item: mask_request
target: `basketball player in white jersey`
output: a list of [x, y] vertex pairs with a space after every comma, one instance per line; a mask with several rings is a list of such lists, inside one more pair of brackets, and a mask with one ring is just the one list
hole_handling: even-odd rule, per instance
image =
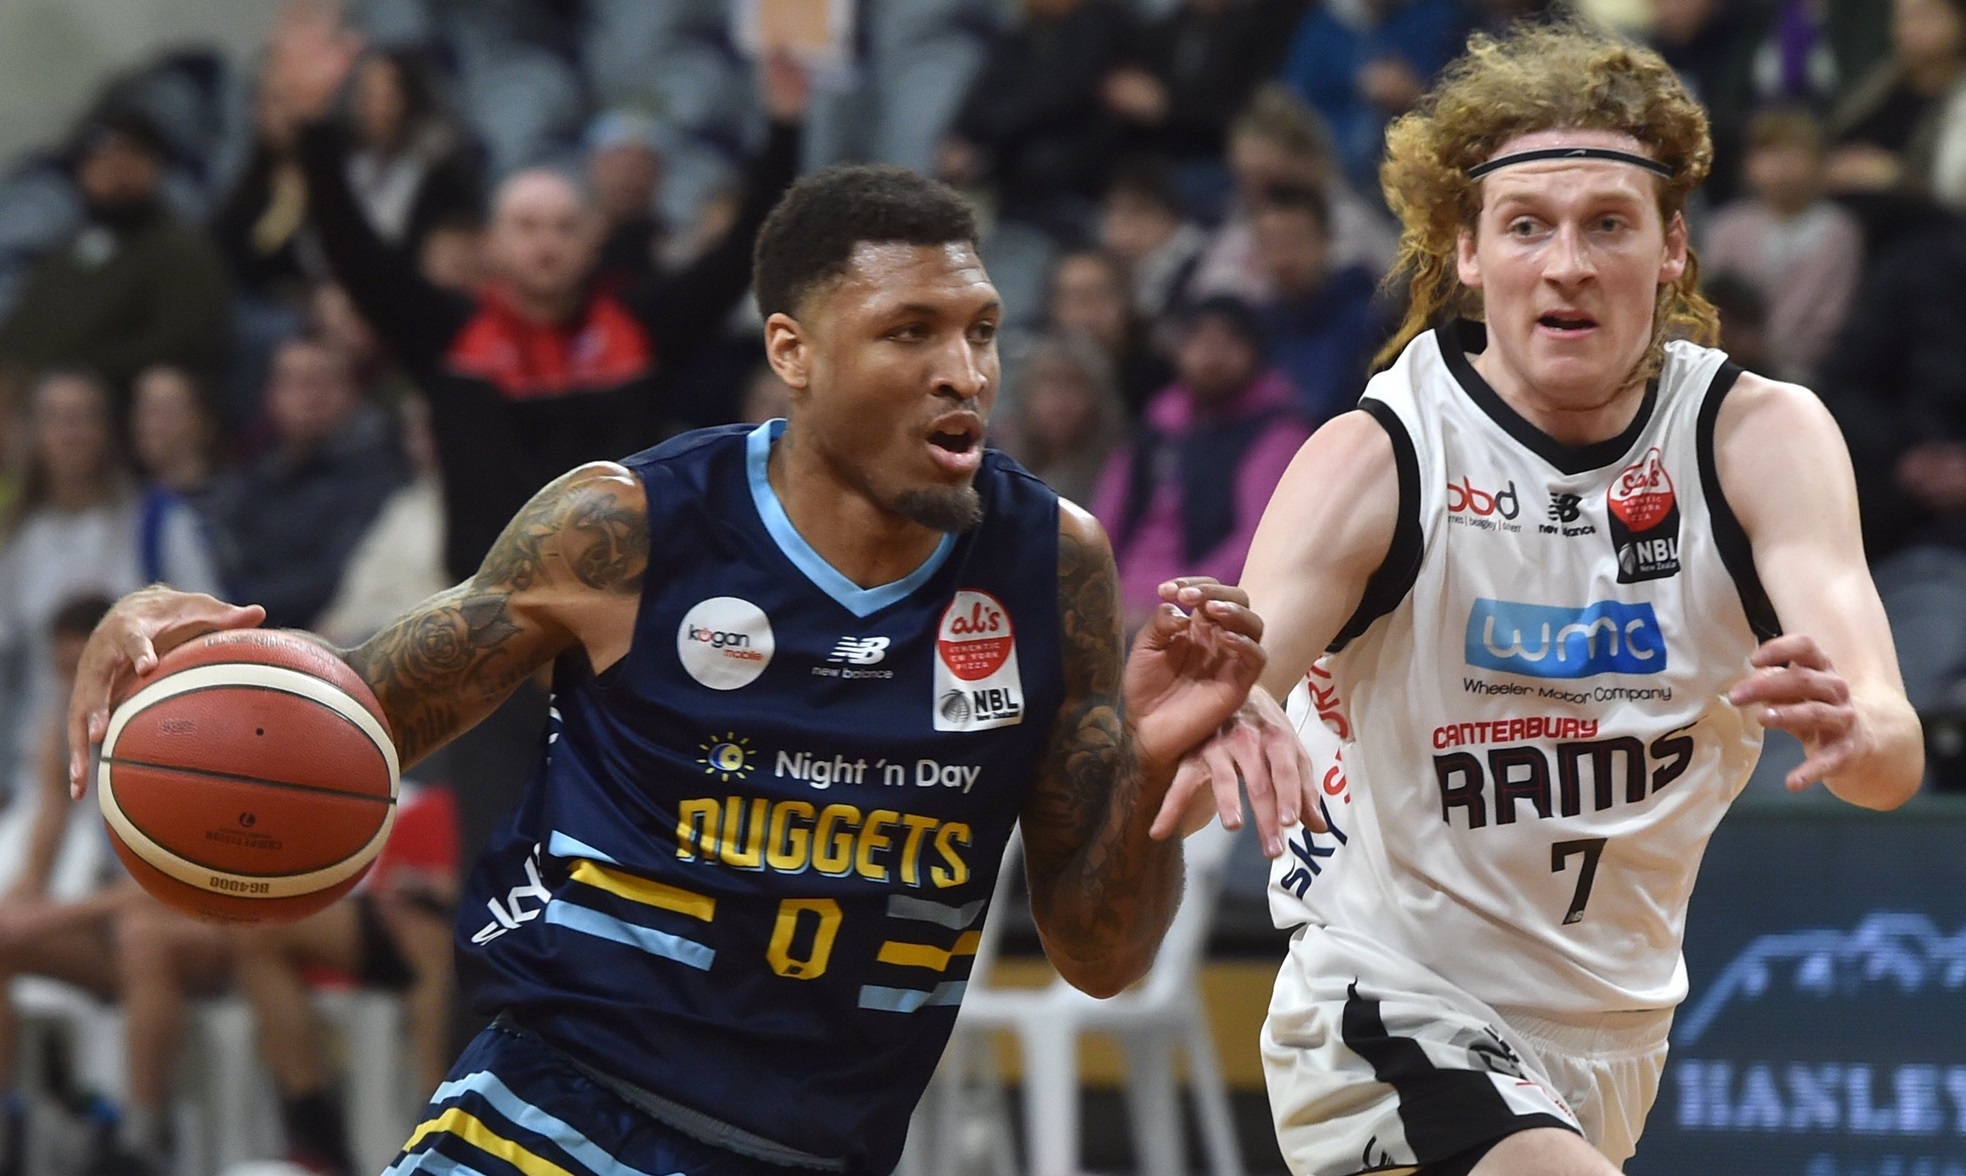
[[[1889, 809], [1918, 787], [1922, 747], [1860, 543], [1850, 460], [1829, 415], [1806, 389], [1742, 372], [1711, 348], [1715, 313], [1698, 294], [1682, 207], [1712, 161], [1706, 118], [1657, 55], [1567, 23], [1475, 40], [1426, 101], [1391, 128], [1383, 176], [1413, 292], [1404, 327], [1360, 405], [1309, 440], [1277, 490], [1256, 537], [1242, 584], [1267, 624], [1265, 686], [1291, 706], [1322, 769], [1314, 795], [1250, 797], [1267, 845], [1288, 834], [1271, 889], [1279, 922], [1300, 925], [1275, 991], [1262, 1043], [1281, 1150], [1299, 1176], [1392, 1172], [1599, 1176], [1632, 1156], [1663, 1065], [1671, 1010], [1687, 993], [1680, 941], [1691, 888], [1709, 835], [1750, 773], [1766, 726], [1795, 732], [1810, 751], [1788, 786], [1820, 782], [1852, 804]], [[1236, 824], [1235, 744], [1213, 745], [1162, 808], [1161, 834], [1213, 801]], [[1321, 812], [1329, 829], [1290, 824]]]

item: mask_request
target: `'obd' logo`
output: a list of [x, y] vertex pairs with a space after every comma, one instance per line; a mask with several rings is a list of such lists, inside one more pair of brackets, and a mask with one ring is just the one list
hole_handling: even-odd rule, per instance
[[1572, 679], [1607, 674], [1655, 674], [1667, 669], [1667, 643], [1652, 606], [1644, 602], [1601, 601], [1582, 607], [1556, 607], [1482, 598], [1475, 601], [1468, 620], [1465, 644], [1466, 662], [1472, 666], [1541, 678]]
[[701, 601], [689, 610], [678, 629], [677, 650], [681, 663], [690, 676], [703, 685], [718, 690], [734, 690], [755, 681], [770, 662], [774, 649], [774, 638], [768, 618], [754, 603], [736, 597], [715, 597]]

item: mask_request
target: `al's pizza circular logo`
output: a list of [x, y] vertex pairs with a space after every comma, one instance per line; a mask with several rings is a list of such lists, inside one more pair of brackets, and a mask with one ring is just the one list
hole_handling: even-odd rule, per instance
[[1009, 611], [991, 594], [973, 590], [958, 591], [943, 614], [938, 628], [937, 656], [955, 677], [964, 681], [981, 681], [1004, 667], [1015, 645]]
[[1674, 508], [1675, 496], [1673, 484], [1664, 465], [1660, 448], [1652, 447], [1640, 461], [1622, 471], [1611, 485], [1607, 497], [1608, 508], [1633, 532], [1647, 531], [1657, 525]]

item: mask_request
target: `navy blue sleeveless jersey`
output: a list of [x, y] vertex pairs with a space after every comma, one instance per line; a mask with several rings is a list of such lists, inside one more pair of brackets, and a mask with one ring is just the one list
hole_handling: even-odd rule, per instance
[[646, 487], [652, 552], [630, 652], [597, 677], [575, 656], [556, 666], [553, 712], [541, 759], [521, 804], [472, 873], [458, 933], [475, 1008], [502, 1011], [578, 1060], [763, 1138], [870, 1173], [892, 1170], [911, 1114], [950, 1034], [1006, 839], [1034, 781], [1064, 693], [1058, 611], [1057, 496], [1005, 457], [988, 453], [976, 480], [984, 517], [902, 581], [863, 590], [825, 563], [793, 529], [765, 476], [766, 458], [784, 423], [694, 432], [627, 460]]

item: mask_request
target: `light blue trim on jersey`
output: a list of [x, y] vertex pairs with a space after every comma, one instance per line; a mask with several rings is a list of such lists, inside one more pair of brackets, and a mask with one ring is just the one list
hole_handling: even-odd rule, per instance
[[404, 1176], [411, 1173], [422, 1173], [431, 1176], [485, 1176], [482, 1172], [448, 1156], [433, 1150], [426, 1150], [406, 1155], [394, 1165], [384, 1171], [383, 1176]]
[[959, 907], [934, 902], [905, 895], [893, 895], [888, 899], [887, 914], [894, 918], [928, 922], [954, 930], [964, 930], [972, 924], [987, 901], [979, 899]]
[[609, 865], [620, 866], [618, 861], [598, 849], [559, 831], [553, 831], [548, 842], [548, 852], [553, 856], [565, 859], [583, 858]]
[[544, 921], [573, 931], [609, 940], [704, 971], [710, 968], [715, 956], [715, 950], [704, 944], [616, 918], [562, 899], [558, 899], [546, 905]]
[[904, 578], [872, 588], [862, 588], [827, 563], [798, 532], [789, 519], [768, 479], [768, 462], [772, 444], [783, 432], [787, 422], [779, 418], [760, 425], [746, 437], [747, 475], [754, 503], [764, 526], [784, 555], [816, 586], [860, 619], [903, 599], [927, 581], [941, 567], [953, 549], [957, 537], [946, 533], [930, 557]]
[[610, 1176], [647, 1176], [651, 1174], [628, 1166], [592, 1142], [569, 1124], [518, 1097], [491, 1071], [478, 1071], [441, 1085], [430, 1099], [433, 1107], [466, 1094], [476, 1094], [513, 1125], [548, 1139], [562, 1151], [596, 1173], [606, 1173]]
[[861, 987], [857, 1004], [864, 1009], [910, 1013], [924, 1006], [951, 1006], [960, 1004], [966, 989], [966, 981], [948, 981], [937, 985], [934, 989], [929, 991], [869, 985]]

